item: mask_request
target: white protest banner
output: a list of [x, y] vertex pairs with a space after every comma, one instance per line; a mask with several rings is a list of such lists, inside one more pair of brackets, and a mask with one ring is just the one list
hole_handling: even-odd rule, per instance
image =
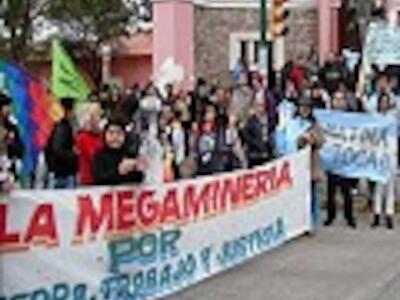
[[376, 22], [370, 24], [368, 29], [364, 53], [367, 59], [368, 63], [372, 64], [376, 64], [379, 66], [396, 65], [400, 65], [400, 27], [396, 26], [391, 26], [385, 23]]
[[387, 117], [380, 115], [371, 115], [360, 113], [353, 113], [337, 111], [317, 110], [316, 116], [323, 130], [326, 142], [320, 152], [324, 167], [328, 171], [334, 174], [356, 179], [363, 178], [367, 178], [373, 181], [385, 183], [393, 177], [397, 169], [397, 123], [394, 117]]
[[2, 264], [0, 300], [56, 300], [151, 299], [175, 292], [278, 246], [310, 230], [310, 153], [308, 149], [258, 168], [157, 186], [133, 187], [93, 188], [63, 191], [16, 191], [4, 202], [0, 203], [0, 247]]

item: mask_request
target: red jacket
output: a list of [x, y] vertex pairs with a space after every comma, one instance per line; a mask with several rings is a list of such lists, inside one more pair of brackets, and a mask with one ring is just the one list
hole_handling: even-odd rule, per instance
[[305, 85], [305, 81], [306, 75], [303, 69], [299, 66], [295, 66], [290, 74], [290, 78], [294, 83], [298, 92], [303, 90]]
[[103, 139], [101, 134], [96, 134], [92, 132], [86, 131], [80, 131], [76, 138], [76, 147], [78, 151], [78, 159], [79, 179], [81, 184], [86, 185], [90, 185], [94, 184], [94, 179], [92, 171], [92, 167], [95, 154], [102, 148], [103, 144]]

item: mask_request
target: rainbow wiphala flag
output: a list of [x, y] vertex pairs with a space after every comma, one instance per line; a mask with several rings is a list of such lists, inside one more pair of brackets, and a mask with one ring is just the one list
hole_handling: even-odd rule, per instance
[[0, 72], [1, 80], [0, 91], [9, 96], [12, 100], [13, 114], [16, 119], [19, 132], [24, 148], [23, 168], [21, 172], [26, 176], [33, 174], [39, 154], [46, 147], [47, 141], [51, 133], [54, 123], [62, 117], [62, 111], [59, 104], [47, 90], [43, 84], [20, 67], [14, 64], [0, 59]]

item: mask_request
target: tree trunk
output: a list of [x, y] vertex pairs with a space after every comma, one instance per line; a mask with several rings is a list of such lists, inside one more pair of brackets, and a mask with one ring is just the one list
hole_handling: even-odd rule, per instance
[[11, 33], [10, 40], [10, 54], [12, 59], [15, 63], [19, 63], [20, 61], [19, 51], [18, 46], [18, 41], [17, 30], [13, 25], [10, 29], [10, 35]]
[[23, 20], [22, 31], [21, 33], [19, 46], [21, 58], [25, 60], [28, 58], [27, 55], [27, 46], [29, 42], [31, 36], [32, 26], [32, 21], [34, 20], [31, 20], [30, 15], [32, 7], [32, 0], [26, 0], [25, 11], [24, 10]]
[[26, 0], [23, 2], [17, 4], [21, 6], [12, 7], [12, 6], [8, 9], [13, 10], [19, 10], [17, 11], [12, 11], [8, 12], [8, 19], [10, 34], [10, 41], [9, 39], [10, 47], [10, 55], [13, 61], [18, 64], [23, 64], [27, 59], [27, 49], [28, 41], [30, 38], [32, 27], [32, 21], [30, 17], [30, 13], [32, 8], [32, 0]]

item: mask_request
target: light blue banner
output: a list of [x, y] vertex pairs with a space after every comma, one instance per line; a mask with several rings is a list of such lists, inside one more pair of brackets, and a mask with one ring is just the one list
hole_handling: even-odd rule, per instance
[[376, 64], [384, 66], [389, 65], [398, 65], [400, 62], [400, 50], [399, 46], [400, 40], [400, 27], [396, 26], [391, 26], [387, 24], [375, 22], [370, 24], [368, 30], [366, 40], [364, 53], [367, 59], [369, 64]]
[[316, 115], [324, 134], [326, 141], [320, 153], [324, 169], [331, 173], [349, 178], [367, 178], [373, 181], [386, 183], [391, 178], [395, 175], [397, 168], [397, 123], [395, 118], [377, 115], [373, 116], [366, 114], [324, 110], [317, 110]]

